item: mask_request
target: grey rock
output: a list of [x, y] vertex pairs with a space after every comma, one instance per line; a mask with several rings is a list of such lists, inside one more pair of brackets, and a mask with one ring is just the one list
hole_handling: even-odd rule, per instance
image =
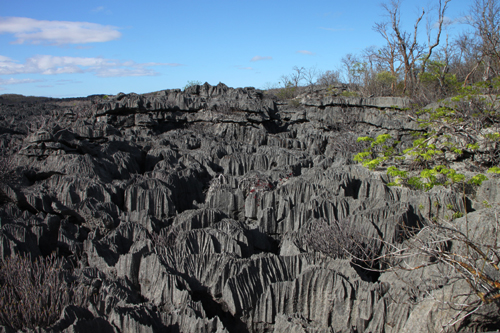
[[[223, 84], [205, 85], [148, 93], [90, 97], [80, 101], [42, 100], [38, 107], [22, 103], [6, 104], [0, 98], [0, 108], [6, 118], [0, 118], [0, 150], [13, 155], [17, 180], [0, 185], [3, 198], [0, 207], [0, 256], [4, 258], [18, 252], [38, 257], [57, 252], [76, 268], [75, 288], [90, 292], [93, 297], [87, 308], [66, 307], [56, 325], [39, 331], [158, 332], [373, 332], [436, 331], [460, 313], [439, 301], [460, 293], [460, 303], [475, 301], [467, 287], [454, 279], [461, 276], [449, 266], [438, 264], [409, 272], [373, 272], [350, 252], [331, 253], [310, 241], [331, 241], [315, 227], [347, 228], [350, 236], [373, 256], [384, 256], [394, 249], [433, 239], [430, 229], [432, 219], [441, 220], [466, 209], [462, 194], [438, 188], [425, 192], [387, 186], [389, 179], [383, 171], [372, 172], [354, 163], [351, 154], [364, 148], [355, 138], [388, 132], [406, 142], [419, 125], [403, 113], [410, 100], [403, 98], [348, 98], [326, 95], [322, 87], [302, 94], [294, 107], [254, 88], [229, 88]], [[466, 204], [469, 215], [452, 222], [454, 227], [481, 244], [481, 252], [497, 248], [498, 181], [493, 175]], [[498, 326], [498, 310], [493, 302], [455, 327], [460, 330], [481, 330]], [[17, 123], [34, 119], [49, 109], [51, 123], [29, 133]], [[429, 256], [415, 255], [405, 263], [416, 265], [433, 262]], [[467, 254], [465, 244], [451, 240], [450, 244], [457, 253]], [[489, 268], [483, 271], [499, 281], [499, 273]], [[376, 261], [374, 268], [386, 268]]]

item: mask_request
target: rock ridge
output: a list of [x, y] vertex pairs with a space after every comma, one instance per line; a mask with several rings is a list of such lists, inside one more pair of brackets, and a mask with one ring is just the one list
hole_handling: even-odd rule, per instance
[[[398, 247], [412, 240], [413, 234], [428, 225], [431, 214], [443, 218], [452, 211], [465, 211], [463, 196], [442, 188], [424, 193], [387, 185], [387, 175], [369, 171], [353, 162], [351, 154], [364, 148], [355, 138], [387, 131], [406, 141], [419, 126], [403, 112], [410, 104], [409, 99], [389, 97], [351, 98], [315, 93], [298, 98], [299, 103], [284, 103], [268, 93], [251, 87], [232, 89], [221, 83], [213, 87], [207, 83], [186, 88], [166, 90], [145, 94], [100, 95], [74, 101], [56, 100], [16, 103], [0, 100], [0, 151], [10, 157], [15, 180], [3, 183], [0, 210], [0, 258], [22, 253], [41, 258], [55, 252], [71, 263], [82, 289], [94, 291], [86, 306], [68, 305], [57, 322], [39, 332], [77, 331], [122, 332], [130, 331], [159, 332], [398, 332], [409, 331], [430, 332], [460, 313], [455, 309], [439, 312], [438, 296], [453, 289], [464, 291], [468, 287], [453, 282], [443, 285], [442, 275], [437, 278], [441, 266], [425, 270], [433, 280], [418, 290], [409, 290], [405, 279], [413, 277], [411, 271], [398, 278], [392, 271], [374, 271], [352, 256], [331, 245], [351, 237], [378, 256], [386, 255], [382, 242]], [[468, 221], [478, 227], [483, 216], [493, 223], [496, 208], [478, 209], [480, 202], [469, 202], [475, 209]], [[494, 304], [456, 329], [464, 331], [471, 327], [482, 327], [481, 316], [499, 317]], [[498, 203], [494, 179], [478, 190], [478, 199]], [[17, 124], [22, 119], [33, 119], [34, 128], [23, 128]], [[435, 202], [446, 208], [436, 211]], [[449, 271], [450, 282], [456, 273]], [[426, 320], [416, 320], [421, 313]]]

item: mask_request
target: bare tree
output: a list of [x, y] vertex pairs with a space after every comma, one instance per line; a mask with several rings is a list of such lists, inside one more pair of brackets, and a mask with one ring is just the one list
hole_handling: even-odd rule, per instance
[[361, 63], [361, 61], [358, 56], [355, 55], [351, 53], [347, 53], [341, 60], [342, 65], [344, 70], [345, 77], [348, 84], [358, 84], [360, 83], [355, 71], [356, 65]]
[[294, 87], [298, 87], [300, 83], [304, 78], [305, 73], [306, 71], [304, 67], [299, 67], [295, 66], [294, 65], [292, 74], [290, 74], [289, 78]]
[[[399, 57], [404, 69], [404, 88], [403, 92], [408, 92], [412, 95], [418, 83], [417, 61], [423, 56], [422, 65], [422, 70], [425, 70], [425, 65], [431, 56], [434, 49], [439, 45], [442, 29], [444, 22], [444, 17], [448, 3], [452, 0], [444, 0], [444, 4], [441, 0], [438, 3], [438, 18], [437, 33], [433, 42], [431, 38], [430, 28], [428, 31], [428, 43], [427, 51], [424, 53], [424, 46], [418, 42], [418, 31], [420, 23], [426, 13], [424, 8], [414, 23], [413, 33], [402, 30], [401, 23], [401, 0], [392, 0], [391, 2], [382, 4], [389, 18], [389, 22], [379, 23], [375, 25], [374, 29], [382, 35], [387, 41], [387, 50], [389, 57], [392, 61]], [[388, 31], [388, 25], [390, 25], [391, 32]]]
[[291, 81], [289, 75], [288, 75], [282, 74], [284, 75], [281, 75], [280, 79], [279, 84], [282, 84], [285, 88], [289, 86], [290, 84], [291, 86]]
[[[383, 48], [379, 49], [376, 55], [378, 59], [387, 69], [393, 77], [397, 77], [402, 65], [400, 55], [398, 52], [397, 42], [393, 33], [388, 32], [387, 24], [389, 23], [385, 22], [383, 23], [376, 23], [373, 29], [381, 35], [383, 36], [387, 43]], [[391, 83], [391, 90], [393, 95], [395, 92], [395, 88], [396, 82]]]
[[339, 70], [328, 70], [318, 75], [318, 77], [317, 84], [325, 86], [336, 85], [341, 83], [341, 74]]
[[316, 68], [315, 67], [311, 67], [309, 68], [304, 70], [303, 75], [304, 78], [311, 90], [311, 92], [313, 87], [314, 87], [316, 80], [318, 76], [318, 72]]
[[392, 37], [396, 43], [397, 50], [401, 58], [404, 68], [404, 88], [403, 93], [410, 89], [410, 93], [414, 85], [416, 73], [415, 72], [415, 63], [422, 53], [422, 47], [417, 40], [419, 24], [425, 14], [424, 9], [415, 22], [413, 34], [402, 30], [400, 21], [401, 17], [400, 11], [401, 5], [401, 0], [392, 0], [389, 4], [385, 3], [381, 5], [387, 12], [389, 18], [392, 31]]
[[439, 0], [438, 5], [438, 23], [437, 34], [433, 43], [431, 34], [432, 28], [433, 23], [428, 19], [427, 31], [428, 43], [428, 48], [427, 52], [423, 58], [421, 68], [421, 72], [425, 72], [426, 65], [429, 60], [430, 59], [434, 49], [439, 45], [443, 26], [445, 22], [445, 14], [448, 4], [452, 0], [445, 0], [443, 5], [442, 0]]
[[500, 5], [497, 0], [475, 0], [470, 8], [469, 15], [467, 15], [467, 22], [474, 30], [469, 41], [469, 46], [474, 46], [479, 52], [476, 64], [466, 77], [464, 84], [466, 84], [473, 72], [477, 70], [482, 63], [484, 69], [482, 80], [487, 80], [494, 76], [499, 76], [500, 54]]
[[390, 59], [387, 54], [383, 54], [381, 50], [373, 46], [363, 49], [362, 55], [365, 65], [361, 77], [363, 81], [362, 83], [363, 87], [361, 89], [364, 95], [368, 96], [375, 95], [379, 96], [394, 95], [398, 76], [397, 69], [395, 69], [395, 58]]
[[477, 70], [481, 62], [482, 56], [478, 46], [474, 37], [469, 33], [463, 33], [453, 42], [458, 50], [457, 55], [457, 68], [456, 70], [459, 80], [462, 81], [464, 86], [469, 82], [476, 82], [478, 79], [475, 78], [478, 72]]

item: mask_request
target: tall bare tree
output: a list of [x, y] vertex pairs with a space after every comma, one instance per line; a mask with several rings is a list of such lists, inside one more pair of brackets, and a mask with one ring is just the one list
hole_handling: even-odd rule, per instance
[[341, 60], [342, 65], [346, 81], [349, 84], [359, 85], [360, 83], [359, 67], [363, 62], [358, 56], [351, 53], [347, 53]]
[[312, 91], [318, 76], [318, 70], [315, 68], [317, 67], [311, 67], [303, 70], [303, 77], [306, 81], [311, 91]]
[[292, 75], [291, 73], [289, 77], [294, 87], [298, 87], [300, 83], [304, 78], [305, 71], [306, 71], [304, 67], [301, 67], [295, 66], [294, 65]]
[[418, 40], [418, 34], [419, 26], [426, 12], [423, 8], [421, 13], [416, 20], [413, 28], [413, 32], [404, 31], [401, 25], [401, 0], [392, 0], [391, 2], [381, 4], [385, 10], [390, 22], [379, 23], [375, 25], [374, 29], [380, 33], [385, 38], [388, 43], [387, 48], [395, 54], [396, 51], [404, 69], [404, 91], [413, 94], [418, 82], [417, 62], [423, 55], [423, 69], [425, 69], [425, 64], [430, 58], [435, 47], [439, 45], [444, 20], [444, 16], [448, 3], [452, 0], [439, 0], [438, 5], [438, 30], [434, 41], [432, 43], [429, 36], [429, 44], [426, 52], [424, 52], [425, 47]]
[[431, 57], [434, 49], [440, 44], [440, 40], [443, 26], [445, 22], [445, 14], [448, 4], [452, 0], [445, 0], [443, 5], [442, 0], [439, 0], [438, 5], [438, 12], [437, 33], [435, 38], [433, 42], [431, 34], [433, 23], [429, 20], [427, 31], [428, 43], [428, 48], [427, 52], [423, 58], [421, 68], [421, 72], [425, 72], [426, 67], [427, 63]]
[[494, 76], [498, 76], [500, 68], [500, 5], [498, 0], [475, 0], [470, 8], [469, 15], [467, 15], [467, 22], [473, 29], [469, 42], [469, 46], [475, 47], [478, 51], [478, 60], [476, 64], [466, 77], [464, 84], [466, 84], [473, 72], [482, 66], [483, 70], [482, 80], [487, 80]]
[[392, 0], [391, 2], [382, 4], [382, 7], [386, 10], [389, 17], [393, 35], [396, 42], [397, 49], [402, 61], [404, 68], [404, 88], [403, 92], [407, 91], [409, 87], [413, 88], [415, 76], [415, 63], [422, 53], [422, 48], [417, 40], [419, 23], [420, 23], [425, 13], [424, 9], [415, 22], [413, 34], [402, 30], [400, 21], [401, 17], [400, 11], [401, 5], [401, 0]]
[[[378, 54], [376, 55], [381, 63], [383, 64], [393, 77], [397, 77], [402, 65], [401, 59], [398, 50], [398, 46], [397, 41], [393, 33], [389, 32], [387, 27], [389, 23], [385, 22], [383, 23], [376, 23], [373, 29], [381, 35], [386, 40], [387, 44], [382, 48], [378, 50]], [[396, 82], [391, 83], [391, 91], [394, 95]]]

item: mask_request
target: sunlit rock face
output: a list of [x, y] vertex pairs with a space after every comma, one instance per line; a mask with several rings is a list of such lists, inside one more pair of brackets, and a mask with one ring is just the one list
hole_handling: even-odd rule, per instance
[[[103, 332], [405, 332], [430, 332], [458, 316], [454, 309], [440, 310], [438, 295], [468, 288], [460, 284], [451, 284], [453, 270], [444, 282], [443, 267], [434, 266], [423, 271], [395, 274], [377, 261], [371, 269], [352, 253], [368, 253], [374, 258], [387, 255], [387, 243], [397, 248], [425, 226], [435, 201], [458, 210], [465, 208], [463, 197], [442, 189], [423, 193], [387, 185], [386, 174], [369, 171], [353, 162], [352, 155], [363, 148], [356, 137], [389, 132], [408, 142], [418, 125], [398, 111], [409, 106], [407, 98], [344, 98], [328, 95], [320, 87], [288, 104], [256, 88], [234, 88], [204, 85], [181, 90], [167, 90], [141, 95], [94, 96], [69, 102], [53, 99], [0, 104], [3, 117], [0, 126], [0, 145], [16, 175], [14, 182], [1, 183], [0, 230], [0, 257], [5, 258], [17, 253], [44, 256], [54, 253], [67, 259], [83, 285], [94, 288], [86, 306], [67, 307], [49, 331], [84, 331], [98, 328]], [[468, 222], [479, 226], [483, 215], [492, 221], [495, 215], [483, 210], [471, 213]], [[478, 194], [494, 201], [496, 183], [489, 182]], [[422, 289], [411, 289], [406, 282], [414, 274], [421, 274]], [[484, 310], [481, 315], [499, 315], [493, 310]], [[19, 123], [33, 120], [30, 128]], [[445, 210], [434, 214], [444, 217]], [[479, 319], [471, 317], [469, 324]]]

